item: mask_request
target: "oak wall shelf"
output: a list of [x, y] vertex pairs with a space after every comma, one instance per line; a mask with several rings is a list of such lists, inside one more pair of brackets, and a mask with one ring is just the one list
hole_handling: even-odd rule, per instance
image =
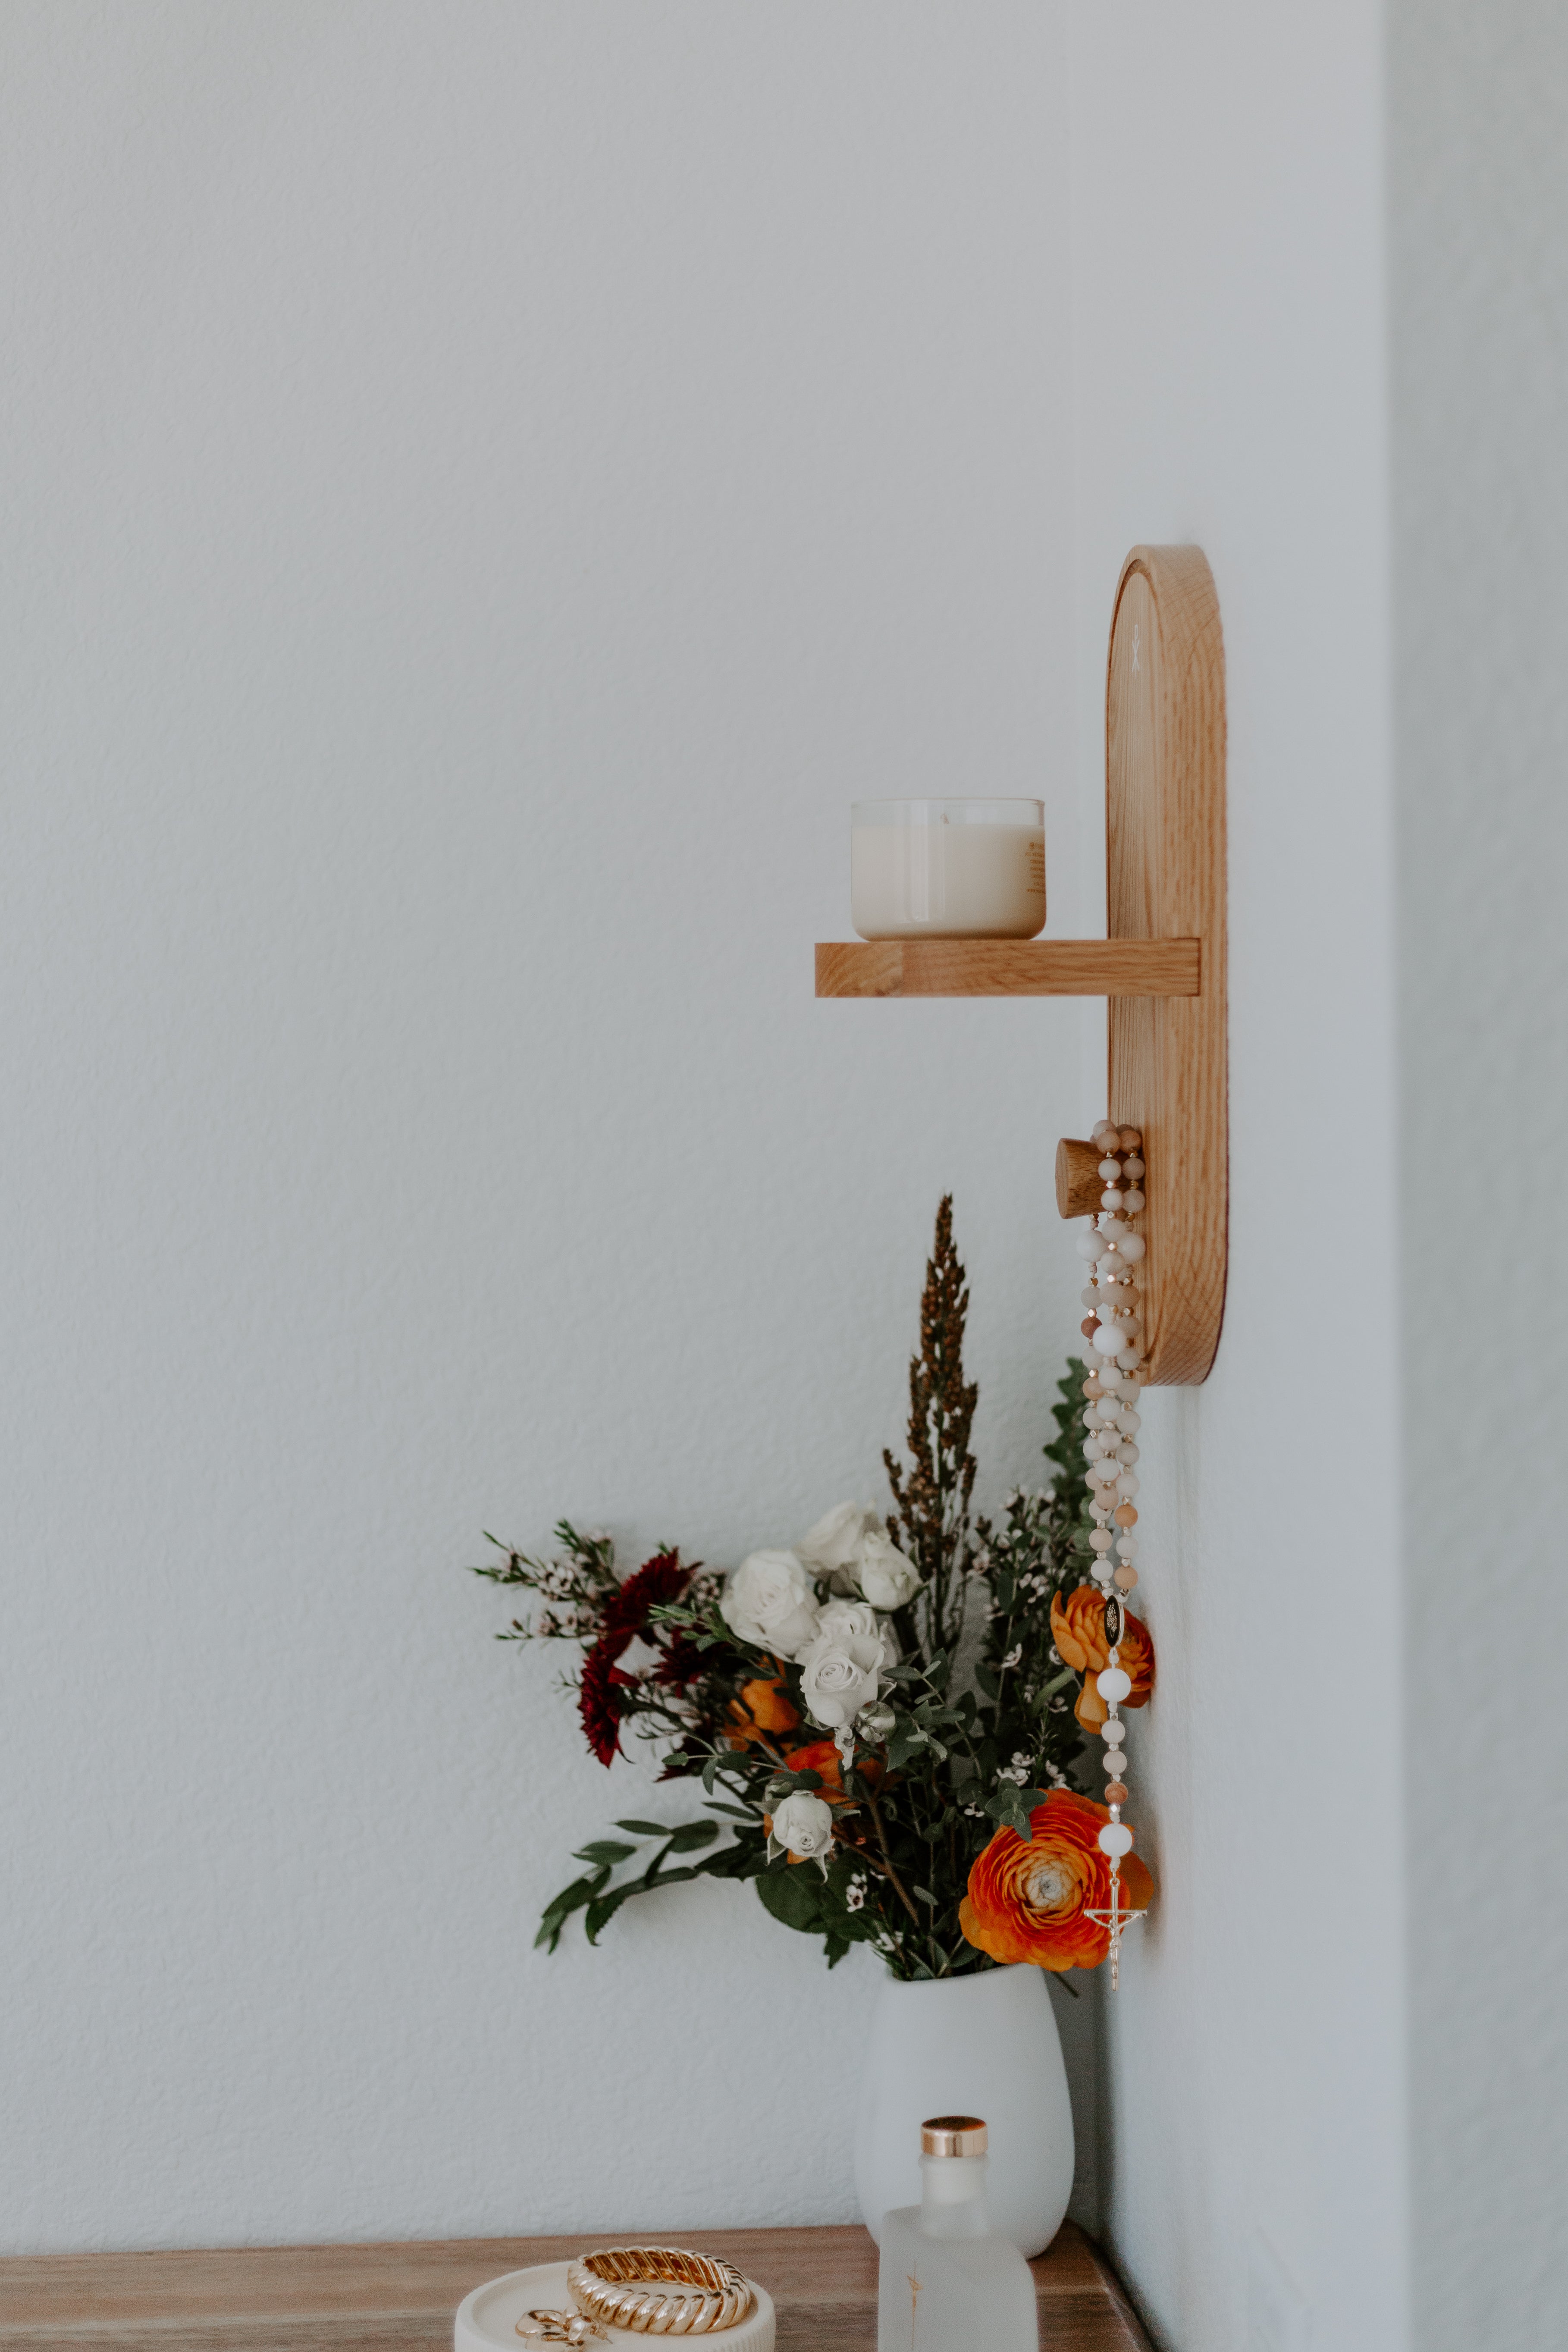
[[1151, 940], [883, 940], [818, 943], [816, 949], [816, 994], [820, 997], [1060, 995], [1194, 996], [1201, 992], [1201, 940], [1187, 939]]
[[[1147, 1377], [1158, 1385], [1202, 1382], [1217, 1349], [1226, 1293], [1228, 1192], [1225, 677], [1223, 641], [1214, 579], [1201, 548], [1138, 546], [1126, 558], [1113, 606], [1106, 685], [1107, 938], [1103, 940], [903, 940], [817, 944], [816, 994], [834, 998], [1097, 995], [1109, 999], [1108, 1116], [1142, 1131], [1147, 1157], [1143, 1308]], [[1089, 1213], [1093, 1151], [1068, 1140], [1058, 1167], [1058, 1204], [1064, 1216]]]

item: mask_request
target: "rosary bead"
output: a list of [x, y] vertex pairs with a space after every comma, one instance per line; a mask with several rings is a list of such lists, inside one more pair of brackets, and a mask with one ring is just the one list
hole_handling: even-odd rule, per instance
[[1115, 1357], [1125, 1352], [1114, 1325], [1096, 1325], [1087, 1318], [1083, 1327], [1084, 1337], [1089, 1338], [1097, 1353], [1109, 1357]]
[[1120, 1703], [1129, 1697], [1132, 1687], [1131, 1678], [1120, 1665], [1111, 1665], [1101, 1671], [1097, 1676], [1096, 1686], [1102, 1697], [1109, 1703]]
[[1119, 1143], [1123, 1151], [1135, 1151], [1141, 1149], [1142, 1140], [1142, 1133], [1138, 1129], [1131, 1127], [1121, 1127], [1119, 1131]]
[[1117, 1411], [1117, 1424], [1128, 1436], [1135, 1436], [1142, 1425], [1140, 1414], [1131, 1404], [1119, 1404]]
[[1097, 1124], [1091, 1133], [1091, 1140], [1104, 1151], [1120, 1141], [1120, 1131], [1115, 1123], [1107, 1118]]
[[1139, 1580], [1136, 1569], [1124, 1563], [1114, 1570], [1113, 1581], [1119, 1591], [1129, 1592], [1136, 1588]]
[[1130, 1185], [1121, 1196], [1121, 1203], [1130, 1213], [1136, 1214], [1146, 1207], [1146, 1197], [1142, 1191], [1135, 1185]]
[[1119, 1349], [1117, 1355], [1117, 1360], [1122, 1369], [1129, 1371], [1136, 1370], [1142, 1360], [1142, 1349], [1134, 1344]]
[[1074, 1245], [1080, 1257], [1091, 1261], [1101, 1255], [1103, 1247], [1097, 1228], [1091, 1223], [1084, 1232], [1076, 1237]]
[[1120, 1822], [1103, 1827], [1099, 1833], [1098, 1842], [1100, 1847], [1107, 1855], [1120, 1859], [1131, 1851], [1133, 1841], [1132, 1832]]
[[1100, 1205], [1102, 1209], [1109, 1211], [1116, 1210], [1123, 1204], [1123, 1194], [1121, 1189], [1115, 1186], [1108, 1186], [1101, 1194]]
[[1080, 1326], [1081, 1334], [1087, 1338], [1092, 1338], [1100, 1328], [1095, 1317], [1091, 1315], [1085, 1318]]
[[1096, 1256], [1095, 1272], [1102, 1280], [1109, 1281], [1120, 1272], [1121, 1262], [1120, 1256], [1115, 1253], [1104, 1250], [1101, 1243], [1101, 1253]]
[[1137, 1510], [1131, 1502], [1124, 1502], [1114, 1513], [1115, 1523], [1120, 1528], [1130, 1528], [1136, 1524], [1139, 1517]]
[[1118, 1805], [1126, 1801], [1130, 1792], [1125, 1783], [1118, 1780], [1110, 1782], [1105, 1789], [1105, 1801], [1108, 1805]]
[[1098, 1400], [1104, 1392], [1102, 1384], [1096, 1375], [1090, 1374], [1084, 1381], [1082, 1391], [1084, 1397], [1090, 1400]]
[[1130, 1533], [1117, 1537], [1115, 1548], [1118, 1556], [1121, 1560], [1131, 1561], [1136, 1558], [1138, 1548], [1138, 1539]]
[[1130, 1232], [1119, 1237], [1118, 1244], [1120, 1254], [1129, 1264], [1135, 1264], [1145, 1255], [1145, 1244], [1142, 1235]]
[[1108, 1553], [1111, 1547], [1112, 1539], [1108, 1530], [1103, 1528], [1096, 1528], [1089, 1538], [1092, 1549], [1099, 1553]]
[[1099, 1162], [1097, 1173], [1109, 1184], [1119, 1179], [1122, 1171], [1120, 1160], [1108, 1155]]
[[1115, 1482], [1119, 1496], [1123, 1504], [1130, 1504], [1140, 1489], [1140, 1482], [1134, 1470], [1128, 1469], [1121, 1472]]
[[1118, 1459], [1130, 1467], [1140, 1459], [1140, 1448], [1130, 1439], [1124, 1439], [1116, 1450]]
[[1135, 1150], [1126, 1161], [1124, 1171], [1128, 1178], [1135, 1181], [1142, 1178], [1146, 1172], [1144, 1161]]
[[1100, 1736], [1108, 1746], [1121, 1747], [1124, 1735], [1124, 1726], [1113, 1717], [1109, 1718], [1100, 1727]]
[[1092, 1285], [1089, 1285], [1080, 1292], [1080, 1303], [1087, 1308], [1093, 1308], [1098, 1303], [1098, 1289]]

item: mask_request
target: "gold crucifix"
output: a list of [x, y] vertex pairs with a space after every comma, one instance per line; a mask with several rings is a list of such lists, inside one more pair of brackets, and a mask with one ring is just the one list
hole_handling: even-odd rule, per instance
[[1110, 1904], [1107, 1909], [1089, 1909], [1084, 1916], [1108, 1928], [1110, 1935], [1109, 1954], [1112, 1991], [1118, 1989], [1121, 1937], [1123, 1928], [1138, 1923], [1144, 1915], [1131, 1906], [1123, 1908], [1121, 1904], [1121, 1887], [1118, 1871], [1113, 1862], [1110, 1873]]

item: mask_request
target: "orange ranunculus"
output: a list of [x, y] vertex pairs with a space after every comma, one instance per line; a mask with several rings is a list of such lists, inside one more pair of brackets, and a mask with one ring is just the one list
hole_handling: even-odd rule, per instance
[[[1080, 1586], [1063, 1600], [1059, 1594], [1053, 1599], [1050, 1616], [1051, 1637], [1065, 1664], [1093, 1675], [1110, 1664], [1103, 1626], [1104, 1597], [1094, 1586]], [[1145, 1624], [1130, 1611], [1125, 1611], [1122, 1636], [1119, 1648], [1119, 1662], [1133, 1685], [1129, 1697], [1119, 1703], [1124, 1707], [1140, 1707], [1148, 1701], [1155, 1678], [1154, 1651]], [[1097, 1720], [1103, 1721], [1106, 1714], [1102, 1705]], [[1087, 1720], [1079, 1707], [1079, 1721]]]
[[742, 1748], [776, 1734], [785, 1734], [799, 1727], [800, 1715], [784, 1690], [783, 1670], [774, 1679], [754, 1679], [742, 1686], [738, 1702], [731, 1703], [727, 1735], [732, 1748]]
[[[816, 1793], [831, 1805], [848, 1801], [843, 1787], [841, 1760], [835, 1741], [822, 1740], [787, 1751], [783, 1759], [785, 1768], [794, 1772], [816, 1771], [823, 1784]], [[878, 1759], [864, 1759], [856, 1767], [866, 1780], [875, 1785], [880, 1776], [881, 1767]]]
[[1085, 1731], [1093, 1734], [1109, 1719], [1109, 1706], [1098, 1691], [1094, 1672], [1086, 1672], [1074, 1708], [1075, 1717]]
[[[1105, 1808], [1070, 1791], [1056, 1790], [1031, 1815], [1032, 1839], [1026, 1843], [1009, 1827], [999, 1830], [973, 1864], [958, 1916], [965, 1939], [1003, 1965], [1025, 1961], [1055, 1970], [1100, 1965], [1109, 1948], [1109, 1930], [1085, 1914], [1110, 1908], [1110, 1864], [1096, 1841], [1110, 1814]], [[1143, 1910], [1152, 1897], [1150, 1872], [1135, 1854], [1128, 1853], [1119, 1866], [1123, 1898], [1130, 1910]]]

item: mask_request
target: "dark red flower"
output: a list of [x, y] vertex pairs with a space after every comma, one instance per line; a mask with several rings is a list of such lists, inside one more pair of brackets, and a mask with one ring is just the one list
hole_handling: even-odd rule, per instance
[[693, 1571], [681, 1566], [676, 1551], [660, 1551], [630, 1576], [609, 1601], [600, 1619], [600, 1644], [613, 1644], [613, 1654], [618, 1656], [633, 1639], [645, 1631], [652, 1609], [680, 1597]]
[[602, 1640], [585, 1656], [579, 1691], [579, 1708], [584, 1729], [591, 1750], [606, 1768], [620, 1750], [620, 1726], [628, 1707], [623, 1694], [636, 1685], [633, 1677], [618, 1667], [615, 1660], [630, 1636], [622, 1637], [614, 1648]]
[[662, 1653], [652, 1677], [657, 1685], [683, 1692], [704, 1670], [706, 1661], [704, 1654], [690, 1637], [683, 1633], [676, 1633]]

